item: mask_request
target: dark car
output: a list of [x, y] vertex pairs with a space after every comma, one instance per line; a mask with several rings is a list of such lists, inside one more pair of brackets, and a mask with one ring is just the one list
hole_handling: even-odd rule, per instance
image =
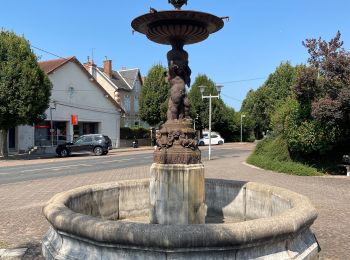
[[59, 156], [64, 157], [68, 156], [73, 152], [82, 152], [86, 151], [91, 152], [98, 156], [102, 155], [106, 155], [111, 148], [112, 148], [112, 144], [111, 140], [108, 136], [100, 134], [90, 134], [88, 135], [83, 135], [78, 138], [72, 143], [71, 142], [63, 144], [58, 145], [56, 149], [56, 152]]

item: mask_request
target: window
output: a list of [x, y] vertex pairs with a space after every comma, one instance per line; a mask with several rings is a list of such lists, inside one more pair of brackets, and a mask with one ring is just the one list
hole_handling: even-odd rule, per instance
[[83, 143], [83, 137], [78, 138], [75, 142], [75, 144], [79, 144]]
[[103, 137], [101, 136], [96, 136], [94, 137], [95, 141], [102, 141], [103, 139]]
[[83, 142], [87, 143], [92, 142], [92, 137], [87, 137], [87, 136], [83, 138]]
[[130, 97], [129, 95], [125, 95], [124, 98], [124, 107], [126, 112], [130, 112]]
[[140, 92], [140, 81], [137, 79], [135, 83], [135, 92]]
[[138, 96], [135, 96], [134, 99], [134, 105], [135, 113], [139, 112], [139, 101]]

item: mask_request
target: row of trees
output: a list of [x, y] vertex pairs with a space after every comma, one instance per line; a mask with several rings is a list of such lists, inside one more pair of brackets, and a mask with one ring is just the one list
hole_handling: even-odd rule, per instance
[[[168, 95], [170, 87], [164, 76], [166, 68], [161, 65], [154, 65], [150, 70], [146, 78], [141, 92], [140, 101], [140, 115], [141, 119], [149, 123], [150, 125], [159, 127], [163, 123], [166, 121], [166, 114], [168, 103]], [[204, 94], [209, 96], [209, 93], [215, 95], [217, 94], [214, 82], [205, 75], [198, 75], [195, 80], [188, 93], [188, 97], [191, 105], [191, 117], [195, 120], [196, 128], [200, 130], [208, 128], [209, 108], [209, 100], [207, 99], [202, 100], [199, 86], [203, 85], [207, 86]], [[222, 99], [212, 99], [212, 127], [213, 131], [217, 131], [228, 141], [239, 140], [240, 122], [240, 115], [222, 101]]]
[[350, 53], [343, 48], [343, 43], [339, 31], [334, 38], [328, 42], [321, 39], [309, 39], [302, 43], [307, 49], [310, 55], [307, 65], [292, 66], [288, 63], [282, 63], [260, 88], [255, 91], [250, 91], [243, 103], [241, 110], [248, 115], [251, 128], [257, 133], [271, 131], [276, 135], [282, 136], [287, 141], [289, 150], [293, 154], [310, 155], [314, 156], [333, 151], [342, 152], [342, 148], [348, 146], [350, 142]]

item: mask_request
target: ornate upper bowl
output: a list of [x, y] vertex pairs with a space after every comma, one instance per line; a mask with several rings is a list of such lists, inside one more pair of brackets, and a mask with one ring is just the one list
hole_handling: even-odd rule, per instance
[[177, 10], [173, 10], [171, 11], [162, 11], [150, 13], [135, 18], [132, 22], [132, 28], [136, 31], [146, 35], [150, 40], [160, 44], [165, 44], [170, 45], [178, 43], [187, 44], [192, 44], [203, 41], [208, 38], [209, 34], [214, 33], [223, 28], [224, 24], [222, 19], [214, 15], [202, 12]]

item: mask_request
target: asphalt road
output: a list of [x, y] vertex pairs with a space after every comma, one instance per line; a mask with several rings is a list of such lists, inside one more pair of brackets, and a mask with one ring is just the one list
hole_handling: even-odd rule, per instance
[[[139, 153], [136, 149], [135, 152], [129, 153], [126, 155], [110, 155], [98, 157], [84, 154], [80, 155], [74, 155], [77, 159], [70, 158], [70, 160], [66, 160], [66, 158], [62, 158], [54, 162], [29, 165], [12, 166], [0, 168], [0, 184], [6, 184], [32, 180], [43, 179], [62, 176], [76, 175], [115, 169], [127, 168], [131, 167], [147, 165], [152, 165], [153, 151]], [[215, 146], [212, 150], [212, 154], [211, 158], [214, 160], [218, 158], [239, 157], [242, 153], [246, 153], [246, 150], [236, 148], [221, 146]], [[202, 152], [202, 161], [208, 160], [208, 147], [201, 148]]]

